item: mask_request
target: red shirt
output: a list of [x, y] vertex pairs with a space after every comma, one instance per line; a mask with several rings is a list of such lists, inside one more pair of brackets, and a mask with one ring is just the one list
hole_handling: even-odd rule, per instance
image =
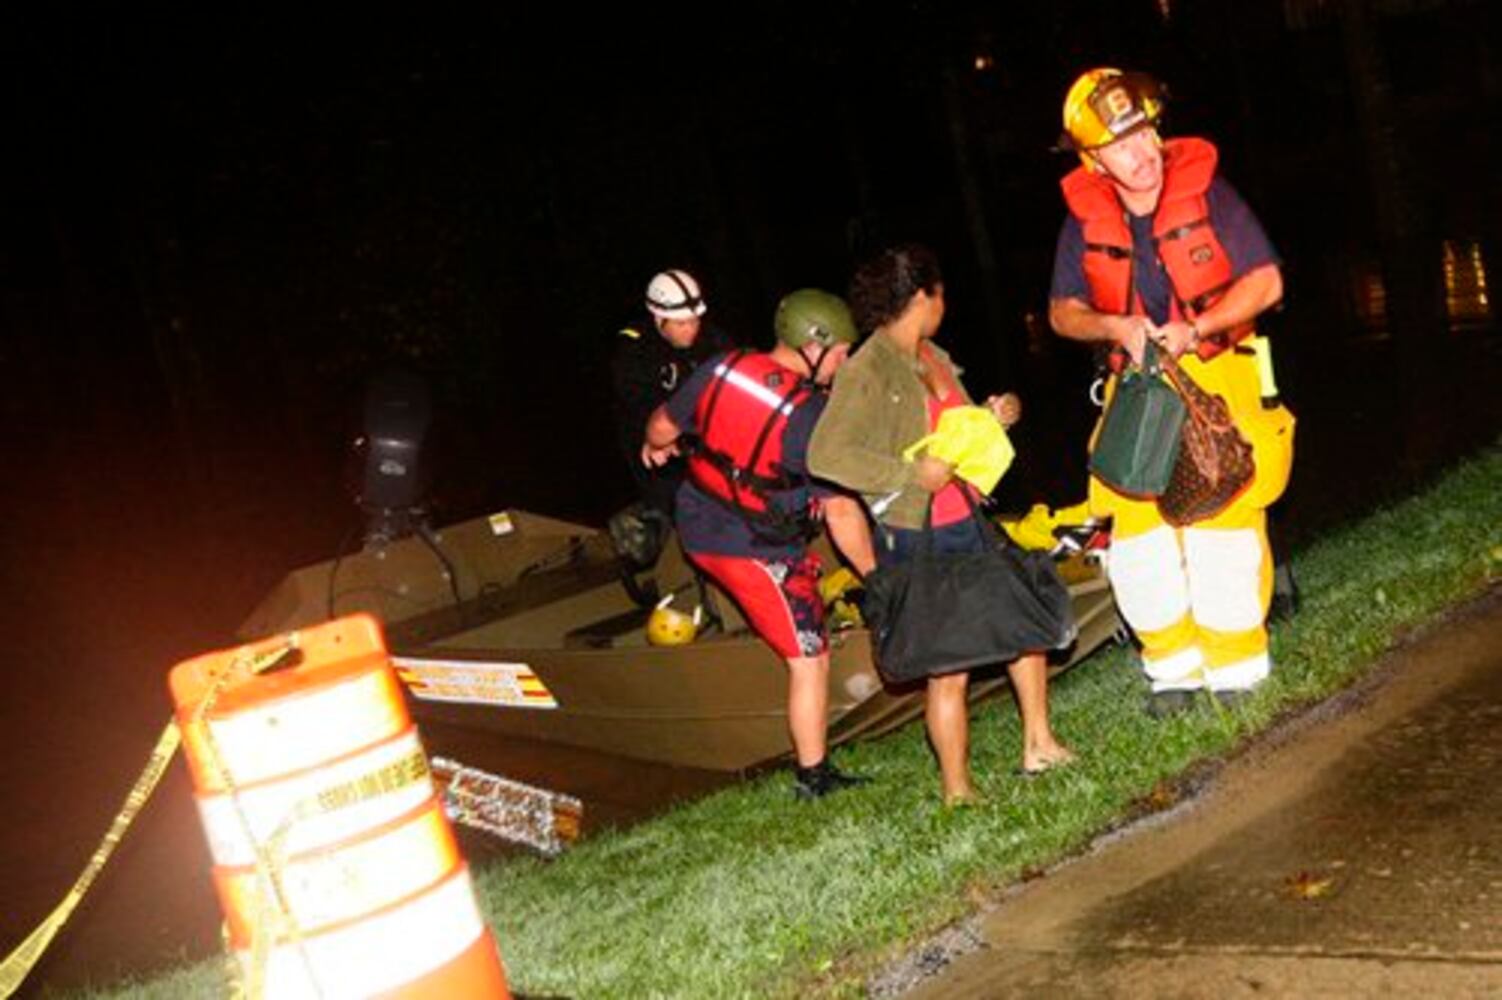
[[[956, 478], [934, 496], [932, 525], [936, 528], [946, 526], [971, 517], [971, 506], [961, 490], [969, 490], [974, 500], [974, 488]], [[935, 431], [941, 415], [946, 410], [966, 405], [964, 399], [950, 380], [946, 379], [943, 397], [937, 399], [930, 395], [926, 397], [929, 431]]]

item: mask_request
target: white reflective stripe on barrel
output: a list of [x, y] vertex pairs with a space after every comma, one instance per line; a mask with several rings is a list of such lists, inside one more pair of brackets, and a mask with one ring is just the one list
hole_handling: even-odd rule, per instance
[[[283, 944], [270, 950], [264, 971], [264, 995], [275, 1000], [341, 1000], [375, 995], [417, 980], [454, 959], [486, 932], [467, 869], [462, 866], [453, 876], [426, 893], [356, 923], [322, 933], [303, 936], [300, 944]], [[236, 953], [246, 975], [250, 973], [251, 955], [248, 949]], [[315, 983], [309, 980], [308, 965], [312, 966]]]
[[[395, 675], [388, 664], [330, 685], [291, 692], [275, 700], [204, 720], [212, 732], [221, 762], [236, 785], [248, 784], [318, 766], [352, 751], [390, 738], [408, 727], [410, 722]], [[217, 787], [220, 776], [211, 774]]]
[[[443, 880], [463, 863], [438, 799], [434, 798], [420, 812], [330, 850], [292, 858], [279, 865], [278, 880], [281, 899], [300, 930], [305, 933], [359, 917], [423, 891]], [[243, 868], [215, 868], [214, 877], [224, 903], [232, 941], [237, 945], [248, 940], [256, 920], [276, 901], [263, 901], [263, 882], [254, 866]]]
[[197, 804], [215, 864], [223, 866], [246, 866], [255, 863], [255, 848], [247, 838], [245, 825], [256, 842], [266, 844], [283, 824], [290, 823], [281, 848], [288, 857], [327, 846], [382, 825], [416, 808], [435, 793], [416, 728], [410, 727], [397, 737], [323, 766], [275, 781], [242, 788], [237, 798], [224, 793], [199, 797]]

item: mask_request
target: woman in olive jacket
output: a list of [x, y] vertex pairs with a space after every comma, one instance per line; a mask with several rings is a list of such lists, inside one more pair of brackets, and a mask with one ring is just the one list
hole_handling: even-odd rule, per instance
[[[902, 458], [903, 449], [928, 433], [942, 410], [972, 402], [959, 380], [960, 369], [932, 342], [944, 315], [943, 282], [935, 255], [924, 246], [908, 245], [888, 249], [858, 269], [852, 280], [850, 302], [859, 330], [875, 332], [841, 369], [828, 405], [812, 436], [808, 460], [812, 474], [861, 493], [878, 522], [876, 557], [880, 563], [907, 561], [917, 543], [930, 501], [934, 501], [934, 551], [974, 551], [986, 544], [961, 490], [972, 489], [953, 476], [953, 466], [927, 454], [910, 463]], [[924, 720], [940, 766], [944, 802], [951, 806], [975, 800], [968, 764], [968, 671], [929, 678]], [[1041, 653], [1030, 653], [1008, 665], [1023, 724], [1022, 774], [1032, 775], [1070, 761], [1074, 755], [1054, 737], [1048, 721], [1046, 660]], [[989, 398], [986, 403], [1005, 427], [1020, 417], [1020, 403], [1015, 394]], [[855, 566], [864, 575], [875, 566]]]

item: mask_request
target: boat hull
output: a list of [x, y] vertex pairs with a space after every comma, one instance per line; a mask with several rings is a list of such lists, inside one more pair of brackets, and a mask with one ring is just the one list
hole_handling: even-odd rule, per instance
[[[689, 646], [657, 647], [645, 644], [645, 612], [627, 591], [605, 535], [584, 527], [512, 511], [500, 536], [486, 518], [439, 532], [428, 542], [407, 541], [298, 571], [268, 598], [240, 631], [250, 639], [353, 610], [369, 611], [382, 619], [416, 717], [470, 730], [581, 747], [659, 763], [741, 773], [788, 757], [786, 666], [743, 622], [723, 594], [705, 594], [719, 613], [722, 625]], [[923, 685], [885, 686], [874, 668], [869, 633], [857, 627], [832, 636], [829, 727], [831, 744], [882, 735], [913, 721], [923, 712]], [[1120, 626], [1107, 584], [1095, 568], [1077, 563], [1068, 575], [1080, 637], [1052, 666], [1065, 670], [1117, 634]], [[694, 594], [701, 586], [672, 545], [647, 580], [636, 587]], [[1001, 667], [972, 673], [971, 700], [993, 696], [1007, 685]]]

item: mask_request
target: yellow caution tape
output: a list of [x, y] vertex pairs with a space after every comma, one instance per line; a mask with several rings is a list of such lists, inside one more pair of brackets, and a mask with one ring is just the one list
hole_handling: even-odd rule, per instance
[[426, 756], [419, 749], [397, 761], [350, 780], [324, 789], [317, 794], [307, 808], [307, 815], [334, 811], [403, 789], [428, 778], [430, 773]]
[[149, 799], [180, 744], [180, 733], [175, 723], [169, 722], [163, 730], [144, 769], [129, 792], [122, 807], [83, 871], [58, 906], [0, 965], [0, 1000], [11, 997], [19, 988], [88, 891], [141, 809]]
[[[145, 767], [128, 794], [123, 805], [85, 867], [61, 902], [0, 965], [0, 1000], [8, 1000], [20, 987], [89, 890], [141, 810], [150, 798], [181, 743], [181, 734], [175, 722], [169, 722], [163, 729]], [[261, 672], [279, 662], [295, 645], [295, 633], [292, 644], [257, 658], [252, 667], [253, 672]], [[201, 714], [219, 693], [217, 685], [200, 709]]]
[[[303, 965], [309, 984], [319, 997], [323, 992], [284, 887], [288, 839], [296, 824], [321, 814], [336, 811], [394, 791], [431, 777], [426, 757], [420, 749], [396, 762], [326, 789], [297, 803], [265, 841], [255, 840], [249, 821], [238, 803], [239, 792], [232, 780], [228, 784], [243, 832], [256, 849], [256, 884], [250, 921], [252, 929], [248, 963], [242, 964], [231, 954], [229, 966], [235, 997], [259, 1000], [263, 997], [270, 953], [278, 941], [287, 937]], [[223, 934], [227, 952], [231, 948], [227, 922]], [[215, 759], [215, 766], [223, 768], [222, 760]]]
[[[264, 838], [289, 819], [298, 821], [287, 850], [298, 853], [323, 849], [409, 812], [433, 794], [432, 781], [428, 781], [423, 750], [415, 728], [410, 728], [401, 737], [337, 761], [331, 758], [313, 773], [293, 774], [247, 789], [242, 786], [238, 805], [225, 793], [198, 796], [199, 812], [215, 865], [244, 868], [254, 863], [255, 844], [245, 841], [236, 811], [247, 813], [257, 835]], [[359, 800], [354, 789], [344, 787], [351, 782], [391, 781], [394, 767], [413, 771], [417, 763], [409, 758], [417, 758], [423, 768], [417, 780]], [[328, 808], [313, 812], [319, 802], [328, 803]], [[312, 809], [306, 802], [315, 800]]]
[[[303, 966], [308, 985], [318, 997], [325, 994], [307, 948], [285, 884], [288, 838], [298, 823], [326, 813], [337, 811], [430, 779], [429, 763], [419, 747], [397, 761], [326, 787], [295, 804], [266, 840], [257, 839], [242, 801], [238, 784], [225, 763], [211, 722], [203, 726], [207, 762], [218, 772], [219, 783], [226, 788], [242, 835], [255, 852], [255, 877], [249, 919], [252, 929], [248, 963], [231, 963], [235, 996], [258, 1000], [263, 996], [271, 950], [280, 942], [287, 941]], [[249, 666], [252, 674], [268, 669], [296, 647], [298, 637], [293, 632], [288, 646], [261, 657]], [[195, 711], [195, 723], [211, 712], [223, 685], [216, 682]]]
[[281, 857], [286, 831], [274, 836], [269, 844], [262, 845], [255, 838], [240, 799], [239, 788], [230, 774], [216, 740], [213, 725], [205, 722], [229, 677], [245, 665], [253, 675], [268, 669], [299, 646], [299, 635], [294, 631], [283, 648], [256, 657], [246, 666], [239, 657], [221, 671], [195, 710], [193, 720], [195, 730], [201, 727], [207, 761], [218, 774], [218, 783], [227, 788], [241, 832], [256, 849], [256, 871], [261, 890], [257, 895], [251, 951], [253, 958], [250, 973], [243, 981], [235, 980], [232, 988], [236, 996], [259, 1000], [263, 993], [265, 967], [271, 939], [289, 935], [319, 995], [311, 963], [302, 942], [301, 933], [286, 902]]

